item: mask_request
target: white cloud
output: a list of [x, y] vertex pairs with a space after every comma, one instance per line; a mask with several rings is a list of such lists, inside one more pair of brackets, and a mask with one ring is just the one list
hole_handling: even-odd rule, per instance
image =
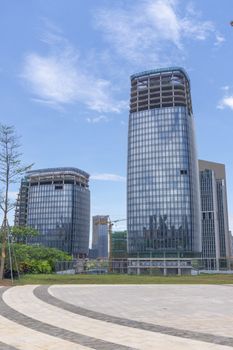
[[231, 88], [227, 85], [226, 85], [221, 88], [221, 89], [225, 91], [227, 91]]
[[227, 41], [225, 39], [221, 34], [217, 33], [216, 34], [216, 40], [214, 45], [216, 46], [220, 46], [223, 42]]
[[220, 101], [217, 106], [218, 109], [222, 109], [229, 108], [233, 110], [233, 93], [231, 93], [230, 88], [230, 87], [226, 85], [221, 88], [224, 92], [224, 96], [223, 97]]
[[25, 55], [23, 69], [21, 76], [27, 84], [33, 94], [34, 100], [52, 107], [61, 106], [74, 103], [83, 103], [88, 109], [100, 112], [109, 112], [118, 113], [127, 106], [126, 101], [117, 101], [114, 97], [113, 88], [111, 82], [93, 75], [82, 67], [82, 63], [76, 50], [70, 44], [67, 40], [56, 33], [48, 33], [43, 36], [43, 41], [49, 45], [49, 51], [47, 55], [42, 55], [34, 52]]
[[[146, 57], [147, 63], [152, 62], [158, 65], [165, 65], [174, 58], [172, 50], [181, 51], [184, 55], [183, 44], [185, 39], [200, 40], [206, 40], [211, 33], [216, 32], [213, 23], [209, 21], [201, 20], [200, 15], [192, 6], [188, 5], [186, 9], [185, 15], [181, 16], [180, 11], [179, 2], [175, 0], [145, 0], [134, 2], [132, 7], [125, 9], [118, 7], [107, 9], [103, 9], [97, 12], [96, 17], [97, 26], [103, 30], [106, 38], [119, 54], [134, 63], [138, 63]], [[168, 45], [170, 57], [164, 52]], [[219, 33], [218, 41], [223, 40]]]
[[231, 96], [225, 97], [222, 99], [217, 107], [220, 109], [223, 109], [227, 107], [233, 110], [233, 95]]
[[156, 30], [160, 37], [161, 38], [172, 41], [175, 45], [180, 46], [180, 33], [181, 25], [177, 16], [175, 12], [175, 1], [157, 0], [159, 1], [149, 1], [145, 3], [146, 18], [148, 19], [152, 30]]
[[191, 18], [187, 17], [182, 20], [181, 21], [181, 36], [188, 37], [194, 40], [198, 40], [202, 41], [206, 40], [210, 33], [214, 31], [214, 25], [209, 21], [202, 22], [193, 20]]
[[94, 174], [90, 176], [91, 180], [95, 180], [108, 181], [121, 182], [125, 182], [126, 180], [126, 178], [122, 176], [114, 174], [104, 173], [100, 174]]
[[86, 118], [86, 121], [89, 123], [95, 124], [101, 122], [108, 122], [110, 119], [104, 115], [99, 115], [101, 116], [94, 117], [90, 117]]

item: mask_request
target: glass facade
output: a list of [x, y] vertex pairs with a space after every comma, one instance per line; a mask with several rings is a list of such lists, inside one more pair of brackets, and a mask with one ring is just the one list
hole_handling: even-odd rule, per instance
[[88, 183], [89, 175], [80, 170], [72, 168], [55, 168], [28, 172], [26, 177], [22, 182], [19, 198], [16, 211], [15, 223], [19, 225], [25, 225], [36, 228], [39, 232], [39, 236], [33, 239], [28, 243], [39, 244], [56, 248], [65, 251], [74, 256], [83, 255], [87, 255], [89, 244], [90, 208], [90, 193], [88, 187]]
[[204, 268], [211, 269], [215, 270], [219, 268], [218, 262], [219, 256], [219, 237], [217, 215], [218, 211], [217, 210], [216, 182], [213, 170], [207, 169], [200, 172], [200, 183], [201, 205], [201, 212], [202, 234], [202, 255]]
[[126, 258], [127, 256], [127, 231], [117, 231], [112, 233], [112, 254], [113, 258]]
[[92, 249], [96, 251], [97, 253], [97, 257], [102, 258], [108, 258], [108, 229], [109, 216], [93, 216], [92, 221]]
[[202, 224], [202, 255], [204, 267], [208, 269], [218, 270], [220, 268], [226, 268], [228, 263], [227, 259], [230, 257], [230, 236], [228, 222], [227, 195], [226, 192], [226, 181], [225, 168], [224, 164], [201, 160], [199, 160], [200, 191], [201, 196]]
[[220, 252], [220, 257], [224, 258], [229, 255], [228, 246], [229, 242], [228, 244], [226, 237], [226, 235], [228, 239], [228, 231], [229, 233], [228, 223], [226, 219], [227, 216], [226, 211], [227, 204], [226, 202], [225, 187], [225, 183], [224, 179], [217, 179], [216, 182], [217, 189], [218, 207], [219, 230], [219, 234]]
[[195, 253], [201, 250], [200, 209], [199, 186], [191, 101], [189, 82], [187, 75], [182, 69], [175, 68], [170, 71], [160, 70], [145, 72], [131, 76], [131, 107], [129, 119], [128, 150], [127, 204], [128, 228], [128, 252], [132, 254], [150, 252], [180, 252]]

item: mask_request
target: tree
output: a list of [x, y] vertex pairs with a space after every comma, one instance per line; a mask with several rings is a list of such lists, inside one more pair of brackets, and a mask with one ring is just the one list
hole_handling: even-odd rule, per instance
[[10, 185], [16, 182], [23, 173], [31, 168], [32, 164], [28, 166], [23, 166], [21, 159], [21, 153], [19, 153], [20, 143], [14, 127], [0, 124], [0, 176], [1, 194], [0, 207], [3, 213], [3, 220], [1, 230], [1, 238], [2, 242], [1, 253], [0, 276], [0, 280], [2, 280], [4, 275], [4, 268], [6, 253], [6, 246], [9, 226], [8, 221], [8, 215], [9, 211], [13, 209], [14, 205], [9, 199], [9, 195]]
[[[13, 259], [12, 264], [13, 275], [18, 275], [18, 271], [20, 274], [33, 273], [50, 273], [55, 272], [57, 262], [67, 262], [72, 261], [72, 257], [65, 252], [58, 250], [58, 249], [35, 245], [30, 245], [14, 243], [14, 253], [15, 259]], [[7, 277], [11, 275], [11, 265], [9, 260], [9, 256], [7, 256], [5, 262], [5, 269], [4, 273]]]
[[14, 226], [10, 228], [10, 230], [11, 236], [13, 240], [13, 242], [27, 244], [28, 240], [29, 240], [34, 237], [38, 236], [39, 232], [35, 229], [31, 227], [25, 226]]

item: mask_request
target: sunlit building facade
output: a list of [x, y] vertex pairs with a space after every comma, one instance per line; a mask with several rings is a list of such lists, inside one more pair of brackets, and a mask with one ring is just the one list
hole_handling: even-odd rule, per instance
[[128, 236], [128, 254], [149, 253], [188, 253], [195, 254], [201, 252], [200, 206], [198, 171], [193, 122], [193, 116], [190, 89], [190, 82], [187, 74], [182, 68], [172, 67], [172, 68], [147, 71], [131, 76], [131, 93], [128, 138], [127, 202]]
[[200, 160], [199, 161], [200, 190], [201, 198], [201, 212], [202, 234], [202, 250], [203, 268], [210, 270], [218, 270], [222, 268], [229, 268], [229, 259], [231, 255], [231, 235], [229, 229], [228, 216], [227, 197], [226, 180], [225, 165], [223, 164], [208, 161]]
[[15, 217], [15, 224], [21, 226], [29, 226], [38, 230], [39, 234], [28, 243], [34, 244], [38, 244], [59, 249], [67, 252], [75, 257], [80, 256], [85, 256], [88, 254], [89, 242], [90, 218], [90, 204], [89, 175], [85, 172], [76, 168], [52, 168], [37, 170], [27, 172], [26, 176], [22, 181], [16, 208]]

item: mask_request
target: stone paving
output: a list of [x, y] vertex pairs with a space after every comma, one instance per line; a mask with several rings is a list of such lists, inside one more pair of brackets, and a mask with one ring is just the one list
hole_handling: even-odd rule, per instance
[[233, 349], [233, 286], [227, 285], [215, 286], [193, 285], [195, 286], [173, 285], [83, 285], [43, 286], [29, 286], [24, 286], [8, 288], [0, 288], [0, 350], [16, 349], [29, 350], [59, 350], [93, 349], [106, 350], [142, 349], [157, 349], [161, 350], [180, 349], [216, 350]]

